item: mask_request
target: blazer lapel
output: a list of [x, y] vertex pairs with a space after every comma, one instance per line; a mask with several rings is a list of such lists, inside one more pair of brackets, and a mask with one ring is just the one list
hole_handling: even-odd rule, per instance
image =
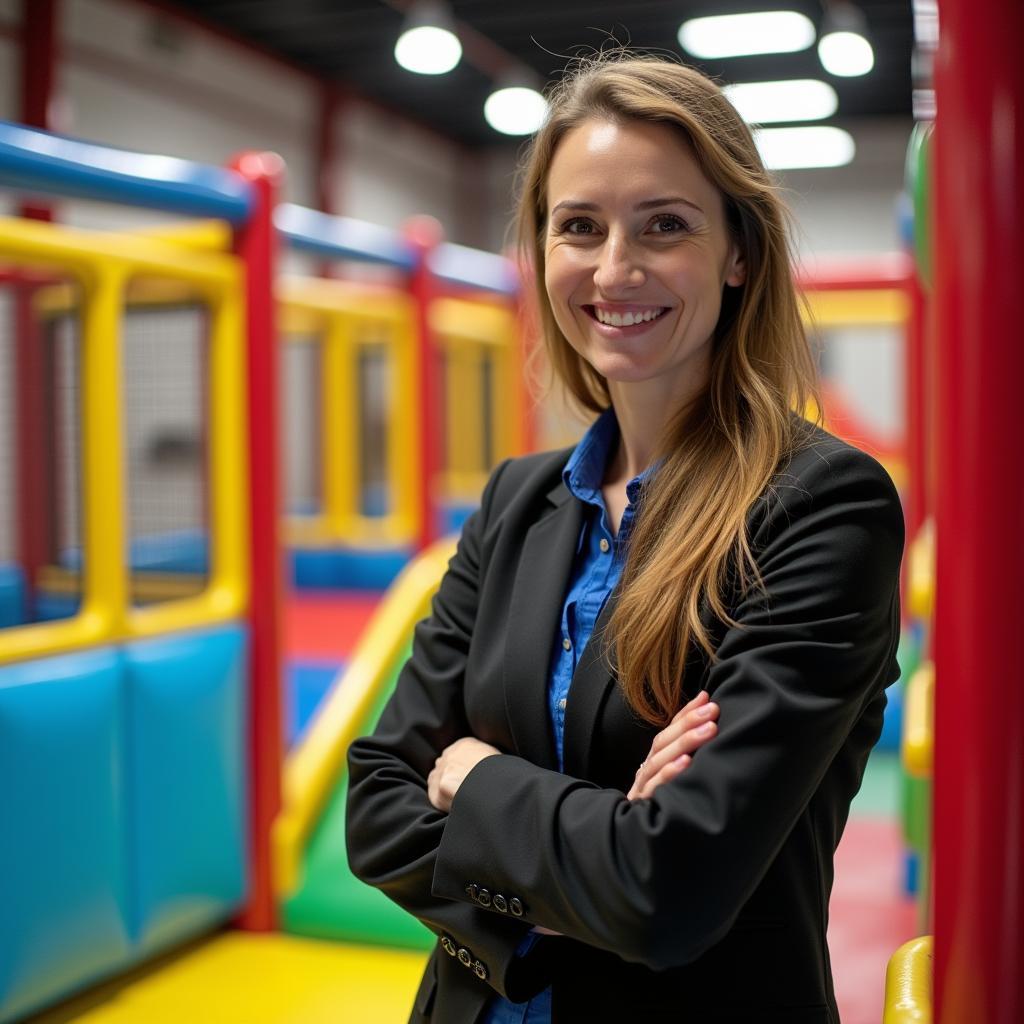
[[562, 607], [583, 520], [582, 508], [560, 481], [546, 497], [556, 507], [531, 526], [526, 535], [513, 586], [506, 639], [504, 682], [506, 707], [512, 735], [519, 755], [540, 766], [557, 769], [547, 698], [552, 645], [559, 630]]

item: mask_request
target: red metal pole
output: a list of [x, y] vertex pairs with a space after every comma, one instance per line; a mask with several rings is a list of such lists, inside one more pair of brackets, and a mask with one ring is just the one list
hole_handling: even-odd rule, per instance
[[935, 71], [937, 117], [935, 141], [935, 244], [940, 471], [937, 484], [936, 722], [934, 846], [935, 896], [935, 1007], [937, 1024], [1020, 1024], [1024, 1016], [1024, 671], [1017, 645], [1021, 616], [1021, 582], [1024, 578], [1024, 486], [1020, 480], [1021, 386], [1024, 381], [1024, 290], [1020, 285], [1020, 240], [1024, 235], [1021, 176], [1024, 165], [1024, 62], [1020, 58], [1024, 11], [1020, 0], [940, 0], [941, 36]]
[[282, 757], [281, 710], [281, 654], [282, 550], [278, 536], [281, 512], [279, 478], [278, 350], [273, 290], [278, 242], [271, 218], [285, 165], [277, 154], [248, 152], [236, 157], [230, 166], [253, 185], [256, 201], [248, 223], [236, 232], [235, 249], [246, 265], [246, 294], [250, 478], [251, 580], [250, 614], [251, 646], [250, 751], [250, 897], [238, 924], [253, 931], [273, 930], [276, 916], [272, 883], [270, 832], [280, 806], [280, 781]]
[[[18, 544], [18, 559], [25, 577], [29, 595], [33, 595], [39, 569], [57, 556], [53, 542], [54, 495], [50, 495], [48, 470], [55, 466], [54, 437], [50, 428], [53, 412], [48, 402], [52, 395], [42, 337], [32, 303], [32, 286], [15, 284], [13, 310], [15, 345], [16, 488]], [[22, 0], [20, 121], [25, 125], [50, 130], [55, 78], [57, 7], [56, 0]], [[22, 204], [19, 212], [22, 217], [51, 221], [52, 207], [38, 203]]]
[[[57, 28], [59, 13], [57, 0], [22, 0], [22, 35], [20, 80], [21, 86], [20, 119], [23, 124], [45, 130], [52, 130], [52, 115], [55, 91], [57, 56]], [[21, 206], [21, 216], [41, 220], [52, 220], [52, 209], [49, 205], [34, 203]]]
[[429, 320], [430, 305], [437, 293], [437, 284], [429, 268], [429, 253], [443, 240], [443, 229], [438, 221], [429, 216], [420, 216], [411, 219], [405, 226], [404, 235], [417, 252], [416, 266], [410, 281], [410, 291], [416, 306], [417, 323], [420, 409], [419, 452], [418, 462], [420, 477], [418, 483], [420, 518], [417, 548], [422, 551], [439, 536], [437, 487], [442, 469], [444, 429], [439, 358]]

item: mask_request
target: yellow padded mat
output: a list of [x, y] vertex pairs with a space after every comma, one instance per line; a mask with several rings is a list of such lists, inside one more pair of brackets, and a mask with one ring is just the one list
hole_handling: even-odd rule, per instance
[[61, 1024], [72, 1021], [88, 1024], [361, 1024], [405, 1024], [426, 958], [423, 953], [333, 943], [286, 935], [225, 932], [90, 990], [30, 1019], [32, 1024]]

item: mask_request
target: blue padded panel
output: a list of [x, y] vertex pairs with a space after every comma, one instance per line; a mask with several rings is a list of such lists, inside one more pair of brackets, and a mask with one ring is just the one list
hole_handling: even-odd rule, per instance
[[125, 769], [121, 755], [123, 703], [120, 656], [114, 649], [98, 649], [0, 668], [0, 1021], [13, 1018], [128, 962], [125, 862], [126, 839], [121, 790]]
[[472, 512], [479, 506], [479, 502], [465, 504], [442, 504], [437, 511], [437, 528], [440, 536], [447, 536], [451, 534], [460, 534], [465, 521]]
[[16, 565], [2, 564], [0, 568], [0, 628], [23, 624], [25, 620], [25, 596], [24, 577], [20, 567]]
[[76, 615], [80, 609], [81, 599], [78, 595], [58, 594], [52, 594], [44, 592], [37, 592], [34, 601], [34, 620], [42, 622], [70, 618]]
[[[208, 570], [207, 538], [204, 531], [190, 529], [162, 533], [133, 538], [130, 547], [130, 568], [135, 571], [177, 572], [191, 574], [206, 574]], [[60, 554], [59, 565], [74, 571], [80, 571], [82, 566], [82, 548], [76, 547], [67, 549]]]
[[131, 931], [143, 956], [232, 915], [245, 893], [246, 815], [245, 693], [247, 633], [241, 626], [232, 625], [133, 643], [124, 648], [127, 713], [128, 804], [132, 821], [132, 861], [135, 866]]
[[374, 550], [355, 549], [295, 549], [291, 551], [293, 584], [300, 588], [323, 589], [338, 588], [383, 591], [387, 588], [412, 556], [412, 546]]
[[287, 687], [284, 704], [285, 743], [288, 748], [295, 745], [334, 680], [345, 668], [345, 662], [317, 661], [292, 661], [287, 667]]

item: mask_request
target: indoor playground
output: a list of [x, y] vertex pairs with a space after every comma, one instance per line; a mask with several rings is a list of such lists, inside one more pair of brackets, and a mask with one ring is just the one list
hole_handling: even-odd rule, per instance
[[[564, 409], [535, 399], [536, 343], [526, 277], [507, 251], [449, 241], [449, 225], [421, 209], [392, 226], [289, 201], [290, 163], [270, 147], [241, 149], [220, 164], [184, 157], [174, 141], [130, 149], [59, 130], [52, 119], [59, 3], [4, 4], [8, 45], [21, 51], [21, 103], [0, 129], [0, 400], [0, 1023], [233, 1024], [406, 1021], [434, 933], [352, 875], [345, 856], [346, 749], [374, 726], [491, 468], [508, 457], [573, 444], [583, 429]], [[1012, 485], [1022, 358], [1014, 327], [1024, 315], [1015, 267], [1024, 98], [1020, 62], [1005, 40], [1024, 30], [1016, 0], [940, 0], [941, 40], [916, 40], [934, 66], [935, 107], [911, 123], [893, 217], [898, 249], [823, 256], [798, 270], [808, 329], [821, 355], [825, 427], [880, 459], [900, 491], [907, 527], [899, 681], [890, 688], [885, 723], [838, 851], [828, 937], [839, 1007], [847, 1024], [1013, 1024], [1024, 1019], [1023, 689], [1012, 645], [1020, 614], [1022, 488]], [[156, 10], [174, 32], [214, 32], [177, 5], [88, 0], [96, 8]], [[864, 392], [891, 392], [902, 414], [883, 422], [864, 413]], [[851, 387], [849, 369], [871, 348], [890, 374]], [[86, 203], [88, 224], [60, 217], [69, 203]]]

